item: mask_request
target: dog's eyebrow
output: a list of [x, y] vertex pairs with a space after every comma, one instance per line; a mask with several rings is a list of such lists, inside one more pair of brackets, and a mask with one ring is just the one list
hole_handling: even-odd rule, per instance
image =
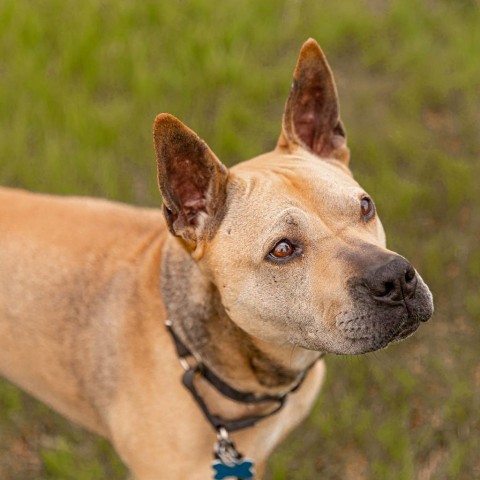
[[266, 249], [273, 240], [278, 240], [277, 236], [281, 233], [284, 234], [298, 232], [302, 226], [306, 225], [308, 221], [308, 218], [305, 212], [296, 206], [289, 206], [281, 211], [275, 216], [271, 226], [264, 231], [261, 240]]
[[295, 205], [291, 205], [280, 212], [276, 217], [275, 221], [275, 225], [282, 223], [286, 223], [292, 225], [298, 226], [298, 219], [303, 217], [303, 221], [307, 221], [307, 215], [302, 209]]
[[298, 224], [297, 220], [296, 220], [294, 215], [288, 214], [285, 218], [285, 222], [290, 225], [293, 225], [298, 226]]

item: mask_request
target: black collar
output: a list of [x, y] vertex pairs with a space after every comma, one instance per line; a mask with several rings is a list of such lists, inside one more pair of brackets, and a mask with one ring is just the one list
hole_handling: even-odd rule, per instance
[[[222, 428], [226, 429], [229, 433], [253, 426], [259, 421], [276, 413], [283, 408], [288, 395], [296, 391], [302, 384], [307, 374], [314, 365], [318, 359], [302, 372], [301, 376], [297, 383], [287, 392], [281, 395], [266, 395], [258, 396], [251, 392], [242, 392], [237, 390], [229, 385], [220, 378], [199, 359], [180, 339], [172, 328], [172, 322], [167, 319], [166, 324], [167, 329], [171, 335], [176, 348], [180, 363], [185, 370], [182, 380], [184, 385], [190, 392], [211, 425], [218, 431]], [[194, 379], [200, 375], [206, 380], [218, 391], [228, 398], [240, 403], [251, 404], [258, 404], [268, 402], [273, 402], [277, 405], [268, 413], [250, 417], [245, 417], [234, 420], [226, 420], [211, 413], [203, 399], [199, 394], [195, 386]], [[194, 357], [196, 362], [192, 367], [186, 360], [187, 357]]]

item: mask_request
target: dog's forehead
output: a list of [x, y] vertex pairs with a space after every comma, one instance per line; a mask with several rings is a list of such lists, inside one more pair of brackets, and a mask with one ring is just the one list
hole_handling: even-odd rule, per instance
[[324, 161], [312, 156], [304, 155], [286, 154], [282, 155], [270, 153], [238, 165], [232, 169], [232, 177], [235, 184], [235, 192], [239, 205], [246, 207], [255, 205], [257, 211], [275, 212], [287, 205], [297, 206], [302, 209], [318, 211], [336, 209], [348, 209], [357, 202], [364, 191], [353, 178], [348, 168], [338, 162], [332, 161]]

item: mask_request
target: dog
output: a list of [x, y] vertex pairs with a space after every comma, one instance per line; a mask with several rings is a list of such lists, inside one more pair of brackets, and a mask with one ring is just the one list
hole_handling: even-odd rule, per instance
[[0, 192], [0, 374], [76, 423], [109, 439], [136, 480], [232, 478], [262, 478], [268, 456], [282, 439], [307, 416], [319, 392], [325, 373], [323, 354], [359, 354], [377, 350], [409, 336], [433, 314], [432, 296], [422, 279], [408, 261], [385, 247], [385, 234], [372, 199], [353, 179], [333, 74], [319, 45], [310, 38], [301, 49], [283, 116], [281, 133], [275, 149], [227, 170], [203, 140], [173, 116], [164, 113], [156, 116], [153, 133], [163, 210], [138, 208], [90, 198], [61, 198], [4, 188]]

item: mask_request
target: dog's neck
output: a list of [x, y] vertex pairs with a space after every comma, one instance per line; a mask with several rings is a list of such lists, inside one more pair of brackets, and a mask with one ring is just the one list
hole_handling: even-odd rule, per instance
[[200, 270], [194, 261], [175, 239], [171, 238], [165, 245], [161, 273], [161, 287], [169, 317], [176, 333], [191, 350], [200, 356], [203, 362], [225, 381], [230, 383], [240, 390], [258, 393], [283, 393], [289, 390], [299, 379], [304, 371], [317, 359], [320, 354], [289, 345], [278, 345], [265, 342], [251, 336], [237, 326], [230, 318], [223, 307], [220, 295], [216, 287]]

